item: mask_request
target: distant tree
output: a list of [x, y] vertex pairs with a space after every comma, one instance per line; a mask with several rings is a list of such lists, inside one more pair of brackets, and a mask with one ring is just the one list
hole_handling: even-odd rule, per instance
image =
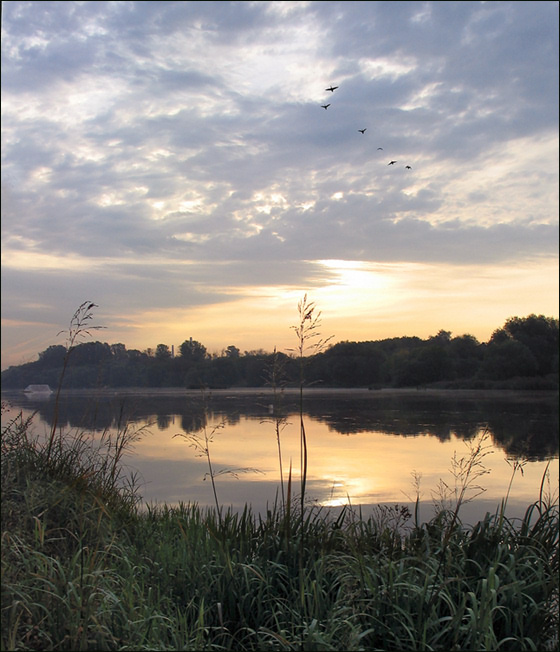
[[130, 349], [127, 353], [129, 359], [132, 360], [144, 360], [148, 358], [149, 354], [145, 351], [141, 351], [137, 349]]
[[48, 367], [59, 367], [63, 365], [64, 359], [67, 352], [66, 347], [62, 345], [52, 345], [39, 354], [38, 365], [43, 368]]
[[164, 344], [158, 344], [156, 348], [155, 358], [159, 360], [166, 360], [171, 358], [171, 352], [168, 345]]
[[486, 349], [480, 372], [481, 377], [493, 380], [504, 380], [516, 377], [524, 377], [537, 375], [538, 369], [538, 363], [529, 348], [520, 342], [510, 338], [502, 341], [500, 334], [497, 341], [490, 341]]
[[87, 342], [77, 345], [72, 352], [72, 361], [73, 365], [96, 365], [102, 362], [110, 360], [112, 356], [111, 350], [108, 344], [97, 341], [93, 342]]
[[437, 337], [432, 340], [415, 355], [413, 364], [416, 376], [420, 384], [430, 383], [449, 379], [451, 375], [450, 361], [447, 346], [441, 344], [441, 342], [448, 342], [447, 336], [443, 338]]
[[453, 369], [453, 376], [456, 378], [469, 378], [474, 376], [478, 370], [480, 364], [485, 350], [474, 336], [467, 334], [452, 339], [449, 347], [450, 363]]
[[229, 345], [225, 351], [225, 356], [229, 358], [236, 359], [240, 357], [240, 349], [232, 345]]
[[179, 349], [181, 357], [186, 361], [193, 362], [200, 362], [206, 359], [207, 353], [206, 347], [199, 342], [191, 338], [185, 341], [180, 345]]
[[209, 365], [204, 378], [207, 384], [211, 387], [230, 387], [237, 384], [239, 378], [239, 374], [236, 362], [236, 359], [226, 356], [222, 356], [213, 359]]
[[506, 321], [503, 328], [495, 331], [489, 343], [510, 339], [519, 342], [528, 348], [537, 362], [537, 372], [543, 376], [558, 370], [559, 320], [539, 315], [532, 314], [525, 318], [513, 317]]
[[121, 343], [111, 344], [110, 347], [113, 358], [118, 359], [122, 359], [127, 357], [127, 353], [125, 345]]
[[438, 335], [430, 337], [430, 340], [435, 340], [441, 343], [449, 343], [451, 340], [451, 331], [446, 331], [442, 329], [436, 334]]

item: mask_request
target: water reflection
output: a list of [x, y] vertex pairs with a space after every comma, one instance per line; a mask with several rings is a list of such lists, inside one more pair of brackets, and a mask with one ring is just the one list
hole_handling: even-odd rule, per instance
[[[349, 392], [309, 389], [304, 396], [304, 412], [306, 416], [324, 424], [336, 432], [347, 436], [374, 431], [403, 437], [432, 436], [444, 443], [454, 437], [470, 440], [483, 428], [490, 433], [495, 443], [511, 457], [523, 457], [530, 460], [543, 460], [559, 456], [557, 393], [453, 392], [408, 391], [402, 392], [353, 390]], [[263, 420], [271, 418], [272, 393], [265, 391], [248, 393], [220, 391], [203, 395], [199, 392], [180, 392], [174, 393], [100, 392], [63, 392], [57, 423], [62, 427], [102, 431], [126, 423], [142, 421], [154, 423], [157, 430], [164, 431], [173, 423], [185, 433], [197, 432], [209, 422], [222, 420], [229, 426], [237, 426], [243, 417]], [[14, 406], [35, 410], [42, 421], [51, 425], [54, 411], [54, 395], [48, 400], [38, 400], [7, 391], [2, 397]], [[285, 391], [274, 416], [287, 416], [299, 413], [299, 393]]]
[[[307, 390], [303, 402], [309, 446], [308, 498], [324, 506], [351, 505], [411, 504], [415, 497], [411, 474], [421, 474], [422, 517], [430, 518], [435, 490], [443, 477], [451, 486], [450, 461], [454, 454], [467, 455], [470, 441], [485, 431], [491, 436], [491, 453], [485, 461], [490, 472], [484, 479], [486, 493], [466, 508], [473, 508], [472, 520], [482, 518], [486, 510], [493, 512], [506, 492], [512, 471], [505, 458], [530, 460], [514, 483], [509, 503], [510, 513], [520, 517], [528, 504], [537, 499], [547, 460], [556, 460], [550, 468], [551, 487], [558, 487], [558, 404], [556, 395], [491, 393], [375, 392], [356, 390], [343, 392]], [[139, 471], [144, 502], [195, 502], [203, 506], [213, 504], [211, 485], [204, 479], [208, 466], [179, 434], [188, 435], [220, 426], [211, 444], [212, 463], [219, 475], [217, 484], [220, 503], [239, 509], [248, 502], [256, 512], [262, 512], [280, 497], [281, 482], [287, 483], [288, 468], [292, 464], [295, 494], [299, 489], [299, 404], [297, 392], [285, 392], [279, 405], [270, 412], [274, 399], [270, 392], [214, 392], [204, 397], [198, 392], [148, 393], [110, 392], [66, 392], [61, 396], [58, 425], [63, 430], [98, 432], [130, 424], [140, 429], [150, 423], [126, 460], [131, 471]], [[21, 409], [25, 416], [37, 411], [34, 420], [35, 434], [48, 433], [52, 420], [55, 400], [35, 401], [20, 394], [2, 393], [2, 399], [11, 403], [12, 409], [2, 415], [3, 425]], [[281, 444], [284, 476], [279, 473], [275, 418], [282, 419]], [[259, 470], [235, 478], [227, 474], [227, 469], [248, 468]]]

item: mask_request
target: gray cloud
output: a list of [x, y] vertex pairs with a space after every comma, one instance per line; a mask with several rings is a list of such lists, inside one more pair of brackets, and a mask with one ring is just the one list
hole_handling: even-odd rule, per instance
[[[3, 271], [3, 313], [13, 319], [26, 297], [52, 293], [97, 297], [96, 287], [103, 287], [107, 304], [117, 304], [123, 295], [131, 306], [140, 306], [147, 296], [153, 305], [199, 305], [229, 297], [219, 286], [243, 288], [252, 283], [307, 286], [324, 281], [316, 261], [329, 258], [367, 261], [490, 264], [557, 255], [558, 87], [558, 4], [554, 2], [455, 3], [451, 2], [315, 2], [311, 3], [163, 2], [4, 2], [2, 53], [3, 119], [3, 243], [8, 252], [83, 258], [86, 271], [65, 276], [63, 269], [28, 272], [10, 264]], [[134, 257], [167, 264], [130, 265]], [[333, 94], [325, 90], [330, 83], [340, 86]], [[199, 263], [186, 272], [185, 261]]]

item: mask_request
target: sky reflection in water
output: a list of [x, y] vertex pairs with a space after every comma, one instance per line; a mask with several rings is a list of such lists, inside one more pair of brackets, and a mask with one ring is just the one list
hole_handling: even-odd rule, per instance
[[[482, 396], [449, 400], [429, 394], [411, 392], [391, 396], [359, 390], [348, 395], [311, 392], [304, 400], [309, 472], [306, 493], [311, 503], [334, 507], [350, 503], [368, 515], [375, 504], [412, 503], [416, 496], [413, 474], [419, 475], [423, 518], [430, 518], [442, 479], [453, 490], [452, 458], [468, 457], [474, 439], [489, 429], [488, 448], [482, 462], [487, 472], [475, 482], [486, 490], [461, 512], [466, 523], [482, 517], [487, 510], [493, 513], [506, 493], [512, 474], [511, 460], [523, 455], [531, 458], [515, 476], [508, 503], [510, 516], [521, 516], [529, 504], [537, 499], [548, 460], [551, 491], [558, 491], [558, 471], [557, 411], [550, 400], [494, 399]], [[61, 402], [61, 423], [65, 429], [82, 429], [96, 421], [98, 429], [115, 428], [120, 414], [142, 433], [125, 462], [130, 470], [139, 472], [141, 494], [145, 502], [214, 504], [207, 459], [193, 448], [190, 436], [207, 434], [220, 504], [240, 509], [247, 503], [260, 513], [281, 497], [275, 415], [271, 413], [272, 395], [263, 391], [256, 394], [213, 393], [204, 408], [199, 395], [168, 397], [126, 395], [113, 392], [103, 397], [82, 394]], [[300, 493], [300, 434], [296, 395], [287, 395], [280, 434], [285, 490], [291, 463], [295, 493]], [[37, 409], [34, 431], [39, 435], [48, 431], [54, 399], [36, 403], [11, 394], [12, 409], [1, 417], [3, 422], [23, 408], [24, 416]]]

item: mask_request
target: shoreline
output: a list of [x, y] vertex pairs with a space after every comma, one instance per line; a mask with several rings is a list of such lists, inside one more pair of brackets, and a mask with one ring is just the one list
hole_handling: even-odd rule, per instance
[[[382, 388], [376, 389], [360, 388], [312, 387], [303, 387], [304, 397], [342, 397], [346, 396], [375, 398], [382, 397], [416, 396], [433, 397], [490, 399], [501, 398], [533, 398], [537, 399], [558, 397], [558, 390], [489, 389], [464, 389], [454, 388], [450, 389], [422, 387], [416, 388]], [[185, 397], [200, 396], [203, 390], [177, 387], [129, 387], [111, 388], [107, 387], [92, 389], [63, 389], [60, 395], [67, 396], [92, 395], [105, 397], [118, 396], [152, 396]], [[288, 396], [297, 396], [300, 392], [300, 387], [288, 387], [276, 390], [270, 387], [234, 387], [228, 388], [204, 389], [208, 396], [219, 398], [242, 396], [273, 396], [275, 392]], [[23, 395], [23, 390], [1, 390], [1, 396]], [[56, 396], [56, 390], [48, 398]]]

